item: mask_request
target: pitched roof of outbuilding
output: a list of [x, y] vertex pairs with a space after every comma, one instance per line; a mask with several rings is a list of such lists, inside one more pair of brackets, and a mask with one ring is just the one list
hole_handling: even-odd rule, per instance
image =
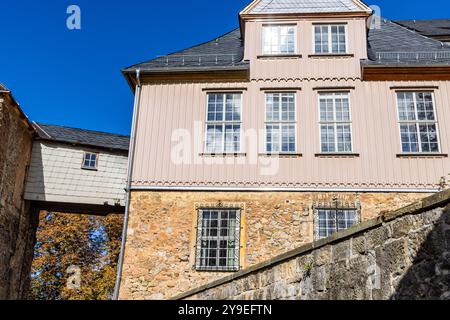
[[443, 45], [441, 42], [424, 36], [416, 32], [387, 19], [381, 19], [379, 28], [370, 28], [368, 36], [368, 44], [369, 64], [395, 65], [399, 64], [404, 65], [450, 65], [450, 46]]
[[261, 14], [298, 13], [321, 13], [340, 12], [338, 13], [347, 12], [358, 12], [363, 11], [360, 7], [356, 5], [354, 1], [350, 0], [262, 0], [251, 9], [249, 13], [254, 14]]
[[94, 147], [124, 151], [128, 151], [129, 147], [129, 136], [108, 133], [75, 128], [53, 125], [38, 123], [33, 123], [40, 138], [46, 140], [69, 143], [69, 144], [82, 145]]
[[450, 36], [450, 19], [435, 19], [433, 20], [402, 20], [394, 21], [397, 23], [410, 29], [417, 31], [423, 35], [431, 37], [446, 36]]
[[145, 72], [170, 72], [174, 71], [229, 70], [245, 70], [249, 68], [248, 62], [243, 61], [244, 51], [244, 46], [241, 37], [240, 29], [236, 29], [205, 43], [182, 50], [176, 52], [171, 54], [153, 59], [124, 69], [123, 72], [130, 72], [139, 69]]

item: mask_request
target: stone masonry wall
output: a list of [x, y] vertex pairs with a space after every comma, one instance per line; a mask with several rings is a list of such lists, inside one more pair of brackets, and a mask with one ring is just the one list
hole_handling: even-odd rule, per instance
[[179, 299], [297, 299], [305, 300], [318, 299], [450, 299], [450, 189], [415, 203], [407, 207], [368, 221], [315, 243], [303, 246], [278, 257], [237, 273], [233, 277], [227, 277], [174, 298]]
[[12, 102], [6, 94], [0, 93], [0, 299], [16, 299], [23, 298], [28, 290], [29, 272], [33, 255], [35, 233], [37, 224], [37, 216], [32, 216], [27, 205], [22, 198], [26, 173], [29, 163], [32, 145], [32, 134], [28, 129], [28, 127], [20, 117], [18, 110], [12, 106]]
[[325, 193], [303, 192], [206, 192], [136, 191], [132, 193], [123, 272], [119, 299], [166, 299], [223, 277], [230, 273], [199, 272], [195, 270], [196, 220], [197, 213], [196, 206], [213, 205], [219, 201], [243, 206], [243, 217], [241, 235], [241, 268], [246, 268], [313, 241], [313, 205], [322, 204], [328, 205], [337, 201], [342, 205], [357, 205], [361, 207], [361, 222], [378, 216], [385, 211], [402, 207], [430, 194], [400, 193]]

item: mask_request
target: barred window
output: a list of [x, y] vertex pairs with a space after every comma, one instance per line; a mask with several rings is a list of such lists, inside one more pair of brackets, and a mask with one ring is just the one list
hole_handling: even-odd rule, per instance
[[236, 209], [208, 209], [206, 210], [199, 210], [197, 237], [197, 246], [196, 269], [206, 271], [235, 271], [239, 270], [240, 238], [240, 210]]
[[295, 93], [266, 93], [266, 152], [271, 153], [292, 153], [296, 151], [296, 104]]
[[206, 153], [236, 153], [240, 151], [241, 145], [241, 93], [212, 93], [208, 95], [208, 105], [206, 131]]
[[290, 54], [295, 54], [296, 48], [296, 29], [295, 25], [268, 25], [263, 27], [263, 54], [269, 55]]
[[432, 92], [397, 92], [397, 97], [399, 120], [402, 151], [406, 153], [416, 153], [420, 152], [427, 153], [439, 153], [438, 131], [438, 127], [433, 100], [433, 96]]
[[340, 24], [342, 25], [315, 25], [314, 30], [315, 54], [342, 54], [347, 52], [346, 37], [346, 25]]
[[352, 152], [352, 132], [350, 108], [349, 97], [349, 93], [344, 92], [342, 93], [322, 93], [319, 98], [320, 110], [320, 121], [321, 143], [321, 152], [328, 153], [340, 152], [345, 153]]
[[317, 209], [317, 219], [316, 223], [318, 224], [316, 228], [317, 232], [317, 238], [320, 239], [328, 237], [337, 232], [347, 229], [351, 227], [357, 223], [357, 210], [326, 209]]
[[86, 153], [88, 152], [84, 153], [83, 158], [82, 169], [88, 169], [93, 170], [97, 169], [98, 165], [98, 154], [94, 153]]

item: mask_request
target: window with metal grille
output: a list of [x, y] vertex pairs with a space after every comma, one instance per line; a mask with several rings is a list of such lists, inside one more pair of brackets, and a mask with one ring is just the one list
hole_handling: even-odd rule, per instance
[[267, 25], [263, 27], [263, 54], [268, 55], [295, 54], [296, 52], [296, 25]]
[[207, 119], [206, 128], [206, 144], [205, 151], [208, 153], [236, 153], [240, 152], [241, 146], [241, 93], [210, 93], [208, 96]]
[[439, 153], [438, 126], [434, 105], [433, 92], [397, 92], [397, 99], [402, 151], [406, 153]]
[[341, 209], [317, 209], [316, 216], [316, 238], [320, 239], [328, 237], [337, 232], [347, 229], [351, 227], [357, 223], [357, 210]]
[[342, 153], [348, 153], [352, 152], [352, 135], [351, 116], [349, 98], [349, 93], [343, 92], [338, 93], [323, 93], [319, 95], [321, 146], [321, 152], [328, 153], [333, 153], [337, 152]]
[[295, 93], [266, 93], [266, 152], [271, 153], [292, 153], [296, 151], [296, 100]]
[[240, 252], [240, 209], [200, 209], [198, 213], [197, 248], [196, 265], [196, 269], [202, 271], [235, 271], [239, 270], [240, 266], [239, 256]]
[[318, 54], [343, 54], [347, 53], [346, 34], [346, 25], [340, 24], [336, 25], [314, 25], [314, 31], [315, 53]]
[[82, 167], [84, 169], [89, 169], [93, 170], [97, 169], [98, 161], [98, 154], [94, 153], [84, 153]]

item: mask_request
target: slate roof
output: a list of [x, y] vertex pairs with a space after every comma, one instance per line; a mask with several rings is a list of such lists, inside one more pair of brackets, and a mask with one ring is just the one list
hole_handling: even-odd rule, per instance
[[205, 43], [195, 46], [161, 57], [126, 68], [122, 71], [127, 72], [135, 71], [138, 68], [145, 72], [184, 71], [213, 70], [247, 70], [249, 67], [249, 62], [242, 61], [244, 54], [244, 47], [239, 28], [232, 31]]
[[399, 65], [450, 65], [450, 46], [443, 45], [441, 42], [424, 36], [416, 32], [387, 19], [381, 19], [380, 28], [372, 28], [369, 30], [368, 41], [369, 61], [365, 61], [366, 64]]
[[[380, 28], [373, 28], [369, 31], [368, 42], [369, 60], [364, 61], [363, 64], [390, 65], [450, 65], [450, 45], [443, 45], [440, 41], [424, 36], [417, 32], [387, 19], [381, 19]], [[123, 72], [133, 72], [138, 68], [145, 72], [201, 71], [228, 70], [249, 70], [249, 61], [243, 61], [244, 47], [239, 28], [213, 40], [175, 53], [126, 68]]]
[[450, 19], [436, 19], [434, 20], [400, 20], [395, 22], [412, 30], [414, 30], [424, 35], [429, 37], [450, 36]]
[[251, 14], [268, 13], [272, 14], [279, 13], [312, 13], [335, 12], [359, 12], [364, 11], [351, 0], [263, 0], [255, 6], [250, 12]]
[[41, 139], [68, 143], [116, 150], [124, 151], [128, 151], [130, 141], [129, 136], [108, 133], [60, 126], [38, 123], [34, 123], [34, 126], [38, 134]]

